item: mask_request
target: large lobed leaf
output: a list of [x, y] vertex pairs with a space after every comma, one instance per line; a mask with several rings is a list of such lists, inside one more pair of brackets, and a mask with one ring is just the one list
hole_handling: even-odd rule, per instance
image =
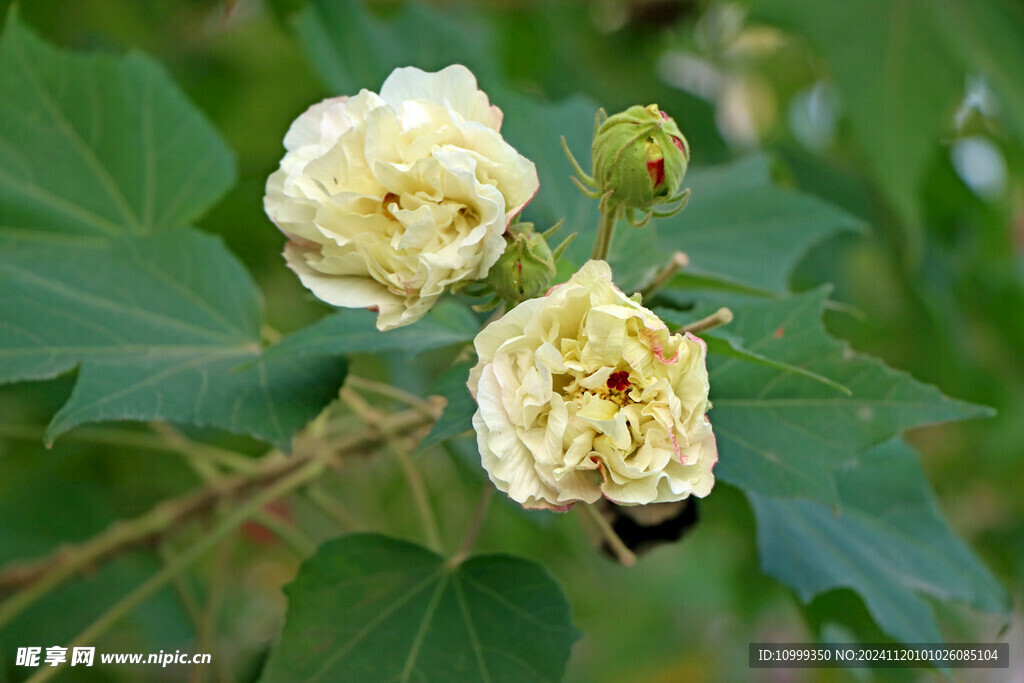
[[260, 361], [260, 294], [240, 263], [216, 239], [183, 226], [202, 212], [234, 182], [233, 159], [218, 135], [156, 65], [138, 54], [122, 58], [72, 55], [50, 47], [36, 37], [11, 13], [0, 46], [0, 265], [0, 382], [47, 379], [79, 366], [79, 379], [71, 397], [49, 427], [48, 440], [84, 421], [161, 419], [211, 426], [252, 435], [287, 448], [293, 434], [334, 396], [345, 374], [344, 360], [326, 357]]
[[811, 246], [839, 232], [860, 230], [861, 222], [841, 209], [812, 196], [781, 188], [771, 180], [771, 160], [757, 156], [717, 167], [695, 169], [686, 179], [693, 193], [687, 207], [675, 217], [658, 221], [659, 246], [663, 251], [682, 250], [691, 260], [686, 272], [697, 275], [715, 275], [737, 284], [775, 292], [787, 291], [790, 272]]
[[[916, 456], [897, 436], [902, 430], [923, 423], [990, 414], [990, 409], [946, 398], [938, 390], [860, 354], [827, 336], [820, 319], [828, 291], [824, 289], [779, 299], [741, 299], [731, 305], [736, 320], [713, 333], [708, 364], [714, 407], [710, 414], [721, 453], [715, 476], [741, 488], [750, 500], [757, 521], [759, 549], [763, 570], [792, 587], [803, 600], [836, 588], [851, 588], [861, 596], [883, 632], [903, 642], [938, 642], [943, 640], [924, 596], [966, 603], [985, 611], [1007, 614], [1006, 592], [943, 520]], [[685, 315], [661, 311], [673, 323], [683, 323], [702, 312]]]
[[0, 174], [0, 206], [4, 235], [35, 241], [71, 236], [114, 237], [124, 234], [146, 234], [185, 224], [205, 212], [235, 181], [234, 160], [217, 133], [182, 95], [159, 66], [137, 53], [121, 58], [102, 56], [85, 57], [53, 49], [34, 36], [11, 11], [0, 47]]
[[[862, 451], [890, 439], [904, 429], [921, 424], [991, 414], [989, 409], [947, 398], [941, 392], [871, 358], [852, 352], [848, 346], [829, 337], [820, 320], [828, 289], [777, 299], [748, 300], [731, 306], [736, 319], [725, 329], [731, 337], [742, 340], [743, 348], [773, 362], [796, 368], [802, 372], [736, 357], [711, 357], [708, 364], [714, 408], [710, 414], [722, 456], [715, 470], [718, 477], [749, 492], [786, 497], [802, 497], [833, 506], [841, 504], [834, 476], [839, 469], [857, 466]], [[848, 394], [807, 373], [829, 379], [850, 390]]]
[[933, 613], [923, 595], [945, 601], [959, 601], [989, 612], [1008, 614], [1010, 597], [967, 546], [957, 538], [946, 523], [931, 492], [916, 454], [898, 438], [860, 454], [858, 467], [837, 472], [838, 510], [822, 503], [747, 493], [757, 519], [760, 555], [763, 570], [790, 585], [804, 601], [836, 587], [857, 590], [878, 625], [892, 638], [906, 642], [942, 642]]
[[[81, 422], [158, 419], [217, 427], [254, 436], [286, 447], [293, 433], [334, 396], [344, 376], [345, 362], [336, 358], [296, 358], [285, 356], [268, 361], [260, 360], [259, 327], [259, 294], [245, 271], [216, 238], [186, 229], [161, 234], [76, 245], [42, 245], [23, 240], [6, 241], [0, 233], [0, 320], [0, 381], [50, 378], [81, 364], [78, 380], [70, 398], [52, 421], [46, 435], [48, 442]], [[233, 368], [247, 362], [254, 366], [236, 373]]]
[[327, 543], [303, 564], [296, 579], [285, 588], [290, 602], [282, 638], [272, 650], [261, 680], [265, 682], [335, 680], [358, 681], [560, 681], [573, 643], [580, 637], [572, 623], [569, 606], [558, 585], [539, 564], [504, 555], [480, 555], [453, 566], [440, 556], [420, 546], [374, 534], [355, 534]]

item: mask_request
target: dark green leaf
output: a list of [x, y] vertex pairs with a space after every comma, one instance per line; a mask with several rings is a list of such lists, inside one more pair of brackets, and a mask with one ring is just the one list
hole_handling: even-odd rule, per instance
[[[712, 331], [701, 332], [699, 336], [704, 340], [709, 354], [737, 359], [775, 369], [798, 374], [813, 379], [833, 388], [849, 396], [850, 389], [828, 378], [801, 367], [794, 366], [769, 358], [745, 348], [742, 339], [729, 331], [728, 326], [716, 328]], [[658, 308], [653, 311], [672, 328], [679, 328], [699, 320], [699, 316], [681, 313], [671, 309]]]
[[13, 239], [0, 227], [0, 288], [6, 293], [0, 300], [0, 382], [51, 378], [84, 361], [106, 359], [119, 361], [136, 354], [149, 360], [257, 352], [259, 348], [259, 292], [245, 271], [217, 238], [189, 230], [178, 230], [153, 236], [44, 245], [32, 240]]
[[265, 358], [366, 353], [404, 352], [414, 354], [472, 340], [479, 331], [479, 324], [469, 309], [454, 300], [444, 300], [434, 306], [425, 317], [411, 325], [382, 332], [375, 327], [377, 314], [363, 310], [343, 309], [286, 338], [266, 352]]
[[61, 434], [79, 424], [102, 421], [159, 419], [202, 426], [212, 426], [271, 442], [283, 450], [289, 450], [292, 436], [336, 396], [345, 378], [347, 365], [343, 358], [260, 359], [258, 351], [240, 351], [233, 353], [220, 349], [204, 353], [192, 353], [177, 357], [137, 356], [91, 362], [83, 366], [70, 399], [53, 418], [45, 437], [50, 443]]
[[0, 220], [3, 233], [37, 241], [75, 236], [108, 237], [124, 234], [144, 234], [182, 225], [204, 213], [234, 182], [234, 160], [217, 133], [184, 97], [159, 66], [137, 53], [123, 58], [73, 55], [48, 46], [22, 25], [13, 11], [9, 16], [0, 47]]
[[576, 232], [580, 234], [566, 250], [566, 258], [574, 264], [583, 264], [591, 252], [599, 218], [596, 201], [584, 196], [570, 179], [572, 167], [561, 146], [560, 138], [564, 136], [569, 147], [584, 169], [589, 169], [594, 118], [599, 107], [588, 98], [577, 96], [558, 103], [546, 103], [512, 92], [504, 92], [494, 98], [506, 111], [502, 131], [503, 136], [522, 154], [535, 163], [540, 183], [540, 190], [524, 212], [526, 218], [535, 222], [539, 230], [544, 230], [561, 220], [566, 220], [559, 236]]
[[768, 359], [831, 379], [853, 392], [848, 396], [815, 379], [785, 369], [747, 362], [738, 358], [711, 358], [708, 363], [714, 408], [710, 414], [721, 452], [715, 475], [750, 492], [779, 496], [803, 497], [833, 505], [839, 502], [834, 476], [839, 469], [856, 464], [863, 450], [886, 441], [906, 428], [920, 424], [991, 414], [988, 409], [944, 397], [939, 391], [877, 361], [856, 353], [828, 336], [819, 320], [828, 291], [820, 290], [783, 299], [754, 301], [731, 306], [736, 319], [725, 329], [742, 342], [743, 348]]
[[467, 432], [473, 429], [472, 418], [478, 406], [468, 390], [467, 382], [470, 369], [475, 366], [475, 359], [457, 363], [436, 379], [428, 392], [433, 395], [441, 395], [447, 399], [447, 403], [441, 416], [434, 424], [431, 430], [420, 444], [421, 449]]
[[696, 170], [685, 179], [692, 191], [691, 199], [684, 211], [670, 219], [660, 219], [657, 224], [661, 250], [666, 253], [677, 250], [685, 252], [691, 261], [686, 272], [698, 275], [714, 274], [744, 286], [774, 291], [787, 291], [790, 271], [812, 245], [839, 231], [860, 229], [860, 221], [838, 208], [811, 196], [781, 189], [773, 184], [768, 173], [769, 164], [763, 157], [755, 157], [723, 166]]
[[256, 436], [286, 449], [294, 432], [321, 410], [339, 388], [346, 368], [342, 359], [325, 358], [260, 361], [260, 293], [244, 269], [217, 239], [182, 226], [201, 213], [234, 181], [230, 150], [157, 66], [137, 54], [121, 59], [69, 55], [44, 44], [11, 15], [0, 43], [0, 129], [8, 136], [0, 140], [0, 302], [0, 383], [51, 378], [80, 366], [79, 384], [46, 433], [49, 440], [79, 423], [102, 420], [166, 420], [213, 426]]
[[266, 682], [327, 680], [364, 681], [560, 681], [572, 646], [579, 636], [572, 624], [569, 606], [557, 583], [538, 564], [508, 556], [483, 554], [453, 567], [440, 556], [417, 545], [372, 534], [356, 534], [327, 543], [302, 566], [298, 576], [286, 589], [290, 604], [282, 637], [273, 649], [261, 680]]
[[835, 476], [838, 498], [835, 507], [805, 500], [785, 499], [747, 492], [757, 519], [759, 549], [764, 570], [792, 587], [804, 601], [833, 588], [850, 588], [860, 593], [870, 613], [888, 635], [905, 642], [938, 642], [942, 640], [931, 609], [922, 595], [945, 601], [961, 601], [988, 612], [1009, 613], [1009, 596], [966, 545], [955, 536], [946, 523], [929, 488], [915, 453], [898, 438], [861, 454], [857, 467], [838, 471]]
[[851, 391], [846, 387], [826, 377], [803, 368], [780, 362], [743, 348], [742, 344], [735, 341], [727, 336], [717, 336], [703, 333], [702, 337], [707, 344], [708, 352], [717, 355], [741, 360], [785, 372], [792, 372], [822, 383], [843, 394], [850, 395]]
[[[259, 295], [245, 271], [224, 248], [219, 239], [189, 230], [177, 230], [156, 235], [74, 246], [54, 246], [0, 238], [0, 312], [0, 382], [53, 377], [81, 364], [80, 376], [69, 401], [55, 417], [46, 435], [50, 441], [77, 424], [96, 421], [158, 419], [218, 427], [255, 436], [287, 448], [293, 433], [333, 398], [344, 377], [344, 360], [331, 358], [297, 359], [287, 356], [259, 362]], [[245, 362], [253, 366], [237, 373], [233, 369]]]

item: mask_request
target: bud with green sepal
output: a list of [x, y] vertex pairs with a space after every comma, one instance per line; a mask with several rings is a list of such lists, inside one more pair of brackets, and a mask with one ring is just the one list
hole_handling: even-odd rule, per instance
[[564, 221], [560, 221], [544, 233], [537, 233], [531, 222], [521, 222], [510, 225], [504, 236], [507, 244], [505, 250], [489, 271], [483, 283], [485, 293], [493, 293], [494, 299], [475, 308], [479, 310], [490, 310], [503, 300], [513, 307], [524, 300], [543, 295], [548, 290], [556, 272], [556, 263], [577, 233], [571, 235], [552, 251], [547, 241], [561, 226]]
[[636, 105], [609, 118], [602, 109], [597, 113], [592, 151], [593, 174], [586, 174], [569, 150], [563, 137], [563, 146], [579, 178], [572, 179], [587, 196], [601, 199], [601, 213], [616, 215], [621, 212], [632, 226], [641, 227], [653, 217], [669, 217], [681, 211], [689, 197], [689, 190], [679, 191], [689, 160], [689, 145], [672, 118], [654, 104], [645, 106]]

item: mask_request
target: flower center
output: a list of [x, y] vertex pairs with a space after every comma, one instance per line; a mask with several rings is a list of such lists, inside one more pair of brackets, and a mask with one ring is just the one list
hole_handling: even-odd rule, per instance
[[625, 391], [631, 387], [632, 385], [629, 379], [629, 373], [626, 371], [621, 371], [610, 374], [606, 384], [608, 388], [617, 391]]

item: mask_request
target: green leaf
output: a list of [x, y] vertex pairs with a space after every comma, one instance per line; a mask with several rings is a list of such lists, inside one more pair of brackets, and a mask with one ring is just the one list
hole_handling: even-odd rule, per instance
[[234, 160], [217, 133], [179, 91], [160, 67], [138, 53], [122, 58], [99, 56], [83, 57], [52, 48], [24, 27], [13, 10], [9, 15], [0, 48], [0, 174], [0, 225], [6, 235], [18, 235], [33, 241], [82, 236], [98, 237], [150, 233], [181, 225], [203, 214], [235, 181]]
[[861, 229], [861, 222], [841, 209], [811, 196], [783, 189], [773, 184], [769, 175], [770, 163], [765, 158], [757, 156], [726, 165], [695, 170], [685, 179], [692, 191], [691, 199], [683, 211], [672, 219], [659, 219], [656, 224], [661, 252], [684, 251], [691, 261], [685, 272], [695, 275], [716, 275], [742, 286], [779, 292], [787, 291], [790, 271], [811, 246], [838, 232]]
[[253, 352], [259, 349], [259, 298], [253, 281], [217, 238], [186, 229], [145, 237], [131, 237], [82, 243], [45, 245], [0, 231], [0, 287], [6, 293], [0, 300], [0, 382], [51, 378], [74, 367], [81, 361], [107, 359], [117, 361], [136, 354], [152, 360], [163, 356], [178, 358], [203, 354]]
[[472, 340], [480, 330], [479, 324], [469, 309], [449, 298], [438, 303], [422, 319], [411, 325], [382, 332], [375, 328], [377, 313], [363, 310], [342, 309], [325, 317], [316, 323], [287, 337], [265, 353], [265, 358], [332, 355], [358, 353], [383, 353], [400, 352], [415, 354]]
[[[706, 343], [707, 353], [741, 360], [777, 370], [799, 374], [829, 386], [846, 395], [852, 394], [848, 388], [826, 377], [803, 368], [787, 364], [764, 356], [744, 347], [742, 339], [729, 331], [728, 326], [699, 333], [700, 338]], [[674, 330], [698, 321], [701, 317], [670, 309], [658, 308], [653, 311]]]
[[475, 359], [459, 362], [455, 364], [434, 381], [429, 390], [430, 394], [443, 396], [447, 401], [444, 411], [439, 419], [435, 422], [427, 436], [420, 442], [420, 448], [425, 448], [450, 438], [456, 437], [473, 429], [472, 418], [478, 407], [469, 390], [467, 384], [469, 372], [477, 363]]
[[805, 603], [821, 592], [846, 587], [858, 591], [877, 624], [892, 638], [906, 642], [939, 642], [943, 640], [924, 595], [944, 601], [961, 601], [984, 611], [1009, 615], [1009, 596], [968, 547], [957, 538], [943, 518], [916, 456], [899, 438], [860, 454], [858, 466], [836, 472], [838, 499], [835, 507], [805, 500], [786, 499], [747, 492], [757, 519], [758, 542], [763, 570], [792, 587]]
[[875, 360], [851, 351], [845, 344], [829, 338], [820, 320], [827, 288], [786, 298], [733, 304], [734, 321], [728, 325], [729, 334], [742, 340], [742, 347], [765, 358], [824, 377], [850, 389], [848, 396], [812, 377], [744, 359], [711, 357], [708, 362], [713, 410], [709, 413], [721, 452], [715, 475], [747, 491], [774, 496], [802, 497], [832, 505], [840, 503], [834, 473], [856, 464], [863, 450], [886, 441], [904, 429], [920, 424], [992, 414], [989, 409], [947, 398], [937, 390]]
[[296, 29], [311, 65], [323, 82], [336, 94], [356, 94], [361, 87], [377, 92], [385, 78], [397, 67], [414, 66], [427, 71], [435, 71], [454, 63], [462, 63], [478, 75], [494, 74], [492, 40], [487, 29], [467, 11], [447, 12], [413, 3], [404, 3], [385, 18], [374, 16], [364, 3], [357, 0], [312, 0], [296, 20]]
[[318, 413], [335, 394], [344, 376], [345, 361], [333, 358], [260, 360], [261, 295], [242, 266], [218, 239], [182, 226], [184, 222], [199, 215], [234, 181], [232, 156], [217, 134], [156, 65], [136, 54], [122, 59], [66, 54], [41, 42], [11, 14], [0, 45], [0, 180], [0, 343], [0, 383], [51, 378], [80, 366], [79, 383], [46, 432], [49, 441], [79, 423], [103, 420], [166, 420], [213, 426], [262, 438], [286, 449], [294, 432]]
[[[250, 435], [273, 444], [287, 452], [294, 434], [336, 397], [346, 375], [347, 365], [344, 359], [260, 359], [258, 352], [235, 352], [213, 351], [208, 354], [189, 354], [181, 357], [108, 359], [84, 365], [69, 400], [54, 417], [46, 432], [46, 440], [51, 443], [61, 434], [80, 424], [100, 421], [157, 419], [203, 426], [214, 426], [231, 432]], [[247, 368], [239, 373], [234, 370], [244, 364]]]
[[[88, 421], [158, 419], [217, 427], [254, 436], [287, 448], [293, 433], [315, 415], [336, 393], [346, 373], [344, 360], [332, 358], [299, 359], [287, 356], [260, 362], [259, 323], [259, 294], [245, 271], [216, 238], [188, 230], [177, 230], [157, 235], [96, 243], [90, 246], [48, 246], [0, 237], [0, 310], [0, 382], [50, 378], [81, 364], [78, 381], [67, 404], [56, 415], [45, 436], [51, 442], [69, 428]], [[240, 373], [232, 370], [245, 362], [253, 365]]]
[[565, 259], [578, 266], [589, 258], [596, 234], [599, 217], [596, 201], [583, 195], [570, 179], [574, 172], [561, 146], [560, 138], [564, 135], [568, 146], [585, 170], [589, 167], [593, 125], [598, 106], [588, 98], [576, 96], [557, 103], [543, 103], [520, 94], [508, 91], [495, 95], [494, 100], [505, 109], [502, 133], [508, 142], [536, 165], [541, 189], [524, 211], [524, 216], [535, 223], [541, 231], [565, 218], [565, 223], [559, 234], [580, 233], [565, 251]]
[[580, 636], [572, 624], [569, 606], [558, 585], [539, 564], [504, 555], [477, 555], [454, 567], [438, 554], [413, 544], [373, 534], [354, 534], [327, 543], [303, 564], [296, 579], [284, 589], [290, 601], [282, 637], [271, 652], [262, 682], [331, 680], [360, 681], [560, 681], [573, 643]]
[[742, 344], [727, 336], [717, 336], [703, 333], [702, 337], [707, 345], [708, 352], [713, 354], [742, 360], [776, 370], [795, 373], [826, 385], [845, 395], [852, 395], [851, 390], [843, 385], [819, 374], [806, 369], [768, 358], [762, 355], [745, 349]]

